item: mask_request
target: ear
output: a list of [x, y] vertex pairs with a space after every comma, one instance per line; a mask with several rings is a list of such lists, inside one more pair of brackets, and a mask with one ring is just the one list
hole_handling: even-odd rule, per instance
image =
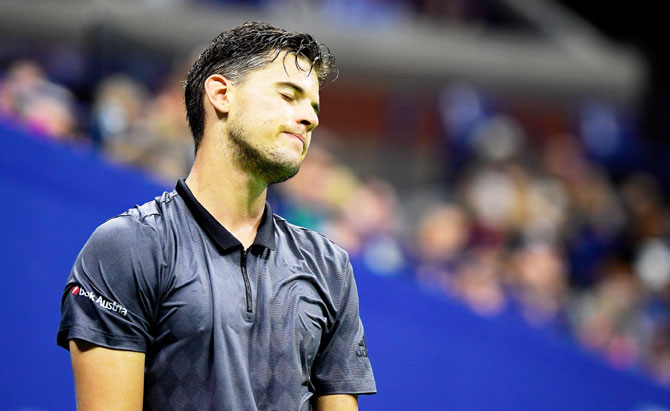
[[229, 79], [219, 74], [212, 74], [205, 81], [204, 87], [206, 99], [218, 113], [225, 114], [229, 112], [230, 103], [229, 98], [232, 84]]

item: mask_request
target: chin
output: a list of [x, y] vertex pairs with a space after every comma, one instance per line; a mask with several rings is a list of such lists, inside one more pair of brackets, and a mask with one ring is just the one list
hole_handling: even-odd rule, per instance
[[283, 164], [290, 167], [299, 167], [302, 162], [305, 156], [304, 152], [300, 152], [293, 150], [291, 150], [284, 153], [278, 160]]

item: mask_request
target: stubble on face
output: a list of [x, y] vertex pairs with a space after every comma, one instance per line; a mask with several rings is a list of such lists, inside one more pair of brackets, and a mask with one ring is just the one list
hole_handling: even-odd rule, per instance
[[233, 159], [239, 168], [265, 181], [268, 185], [283, 182], [296, 175], [300, 167], [300, 163], [288, 161], [279, 157], [276, 153], [264, 151], [252, 144], [252, 136], [245, 130], [243, 125], [233, 121], [230, 126], [228, 134], [228, 139], [233, 155]]

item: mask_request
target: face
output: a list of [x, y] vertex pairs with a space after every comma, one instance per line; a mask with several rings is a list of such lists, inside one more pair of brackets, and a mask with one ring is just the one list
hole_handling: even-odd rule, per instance
[[294, 54], [281, 53], [275, 60], [266, 66], [247, 75], [243, 81], [229, 90], [230, 108], [228, 115], [228, 140], [235, 153], [235, 160], [242, 169], [261, 178], [270, 184], [284, 181], [296, 174], [310, 144], [312, 132], [318, 124], [319, 96], [319, 87], [316, 73], [309, 70], [310, 66], [308, 60], [300, 58], [298, 62], [300, 68], [296, 67]]

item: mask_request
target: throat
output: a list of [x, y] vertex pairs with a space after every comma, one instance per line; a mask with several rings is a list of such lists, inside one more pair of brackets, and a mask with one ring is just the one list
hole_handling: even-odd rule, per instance
[[244, 249], [247, 250], [253, 243], [255, 239], [257, 233], [257, 229], [258, 225], [252, 227], [240, 228], [236, 230], [229, 230], [232, 235], [242, 244]]

